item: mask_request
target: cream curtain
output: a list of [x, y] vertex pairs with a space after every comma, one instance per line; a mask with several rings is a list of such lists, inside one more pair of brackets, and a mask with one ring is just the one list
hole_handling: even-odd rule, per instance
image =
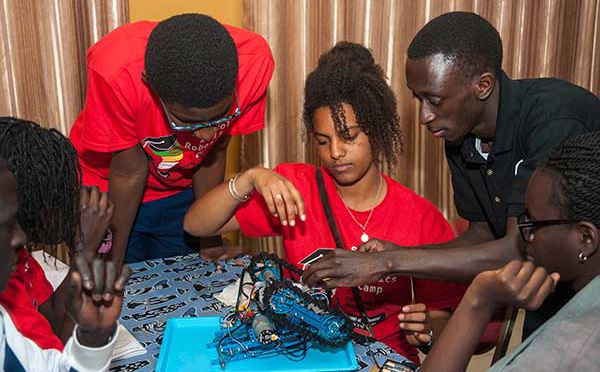
[[[415, 33], [428, 21], [437, 15], [454, 10], [474, 11], [487, 19], [500, 31], [504, 48], [504, 68], [513, 78], [552, 76], [563, 78], [582, 86], [598, 94], [600, 90], [600, 0], [299, 0], [243, 0], [244, 27], [263, 35], [272, 48], [276, 64], [274, 76], [268, 91], [267, 125], [264, 131], [244, 139], [242, 143], [242, 168], [257, 164], [272, 167], [281, 162], [295, 161], [317, 163], [318, 159], [310, 141], [303, 143], [301, 117], [303, 86], [306, 75], [315, 67], [318, 56], [340, 39], [363, 43], [371, 49], [376, 59], [384, 68], [398, 99], [404, 137], [404, 152], [398, 165], [384, 171], [431, 201], [451, 220], [456, 219], [449, 173], [444, 158], [442, 141], [436, 140], [419, 125], [417, 119], [417, 106], [406, 86], [404, 68], [407, 47]], [[261, 249], [272, 251], [278, 249], [278, 241], [260, 241]]]
[[45, 126], [54, 127], [67, 134], [74, 120], [83, 106], [85, 95], [85, 55], [87, 48], [105, 34], [128, 20], [128, 0], [2, 0], [0, 4], [0, 59], [2, 66], [0, 73], [0, 116], [15, 116], [35, 121]]

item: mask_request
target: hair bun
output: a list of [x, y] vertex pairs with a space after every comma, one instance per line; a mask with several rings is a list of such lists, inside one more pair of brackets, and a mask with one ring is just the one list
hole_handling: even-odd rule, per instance
[[324, 67], [329, 65], [350, 64], [362, 71], [366, 71], [380, 73], [380, 69], [378, 65], [375, 64], [375, 61], [370, 51], [363, 45], [356, 43], [344, 41], [340, 41], [330, 50], [320, 56], [318, 63], [318, 67]]

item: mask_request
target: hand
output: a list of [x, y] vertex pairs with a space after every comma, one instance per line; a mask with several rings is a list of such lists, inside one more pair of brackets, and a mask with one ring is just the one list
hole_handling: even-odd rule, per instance
[[204, 248], [200, 250], [200, 256], [203, 260], [208, 261], [222, 261], [236, 257], [249, 252], [251, 248], [247, 246], [229, 245], [224, 245], [216, 247], [208, 248]]
[[306, 218], [305, 205], [301, 194], [296, 188], [288, 179], [274, 171], [261, 167], [255, 167], [246, 172], [250, 178], [250, 182], [254, 189], [263, 196], [266, 203], [271, 214], [279, 218], [283, 226], [295, 226], [297, 217], [304, 222]]
[[107, 193], [100, 192], [97, 187], [82, 187], [80, 191], [80, 213], [79, 233], [75, 239], [81, 239], [80, 243], [82, 246], [82, 252], [87, 262], [91, 262], [95, 256], [99, 246], [107, 230], [113, 214], [114, 206], [110, 201]]
[[74, 259], [74, 266], [70, 276], [66, 309], [68, 314], [79, 327], [78, 332], [78, 340], [86, 346], [97, 347], [104, 345], [108, 342], [108, 337], [112, 335], [116, 327], [116, 322], [120, 314], [123, 298], [124, 287], [131, 273], [129, 267], [123, 266], [119, 275], [117, 277], [117, 267], [113, 261], [105, 262], [98, 258], [94, 259], [91, 264], [86, 262], [83, 257], [79, 256]]
[[328, 289], [339, 287], [351, 287], [376, 282], [382, 275], [381, 273], [384, 268], [383, 256], [379, 253], [374, 253], [356, 252], [343, 249], [336, 249], [325, 255], [317, 261], [309, 266], [302, 276], [303, 283], [308, 286], [320, 285]]
[[358, 247], [358, 251], [363, 252], [381, 252], [386, 250], [390, 250], [400, 248], [395, 244], [390, 242], [384, 241], [377, 239], [372, 239], [362, 244]]
[[484, 271], [475, 278], [467, 291], [467, 295], [475, 298], [476, 302], [481, 304], [486, 308], [491, 311], [500, 306], [510, 306], [534, 310], [538, 308], [549, 294], [553, 292], [556, 285], [560, 277], [558, 273], [548, 274], [546, 270], [542, 267], [535, 267], [532, 262], [516, 260], [497, 270]]
[[404, 331], [407, 342], [414, 346], [419, 346], [429, 344], [432, 340], [431, 332], [433, 328], [432, 327], [430, 314], [426, 307], [426, 305], [422, 303], [417, 303], [404, 306], [401, 313], [398, 316], [400, 329]]

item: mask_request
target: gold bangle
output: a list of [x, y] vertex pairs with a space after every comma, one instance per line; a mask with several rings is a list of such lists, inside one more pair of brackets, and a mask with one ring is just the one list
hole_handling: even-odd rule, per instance
[[248, 200], [249, 199], [248, 195], [240, 195], [235, 186], [235, 182], [240, 173], [237, 173], [233, 178], [229, 179], [228, 186], [229, 192], [232, 198], [240, 203]]

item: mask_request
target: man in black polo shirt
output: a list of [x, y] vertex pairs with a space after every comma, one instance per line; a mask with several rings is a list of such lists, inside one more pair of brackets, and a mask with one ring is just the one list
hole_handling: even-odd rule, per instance
[[[360, 248], [370, 253], [337, 250], [312, 265], [303, 277], [308, 286], [325, 280], [326, 287], [351, 286], [373, 282], [392, 274], [443, 280], [470, 280], [481, 271], [501, 267], [511, 260], [521, 258], [525, 243], [520, 236], [517, 224], [518, 218], [536, 218], [524, 215], [524, 194], [529, 179], [536, 166], [552, 148], [568, 138], [600, 129], [600, 100], [590, 92], [565, 81], [554, 79], [511, 80], [502, 70], [502, 44], [499, 34], [491, 24], [476, 14], [464, 12], [452, 12], [433, 19], [419, 31], [409, 46], [406, 70], [408, 87], [420, 104], [419, 120], [435, 137], [444, 139], [446, 155], [452, 176], [455, 204], [459, 215], [470, 222], [467, 232], [448, 243], [408, 249], [389, 242], [371, 240]], [[558, 289], [535, 314], [528, 314], [524, 334], [528, 334], [546, 320], [572, 296], [572, 288], [568, 285]]]

